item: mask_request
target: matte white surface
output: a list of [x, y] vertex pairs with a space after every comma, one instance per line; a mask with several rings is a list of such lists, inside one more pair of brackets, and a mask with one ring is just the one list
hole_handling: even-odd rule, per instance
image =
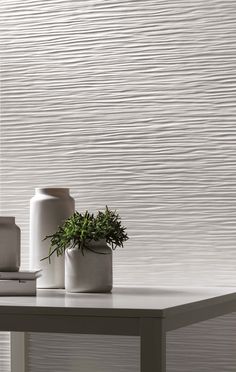
[[22, 307], [36, 307], [40, 313], [40, 308], [48, 308], [60, 311], [64, 309], [76, 309], [80, 315], [82, 310], [85, 315], [87, 310], [95, 309], [88, 314], [102, 315], [104, 310], [108, 310], [105, 314], [109, 314], [109, 310], [130, 310], [130, 315], [137, 316], [139, 310], [147, 310], [147, 317], [149, 310], [153, 310], [161, 316], [168, 316], [168, 310], [172, 310], [171, 314], [178, 313], [187, 309], [192, 305], [190, 309], [204, 307], [204, 303], [215, 305], [214, 304], [224, 303], [231, 300], [236, 302], [236, 291], [232, 288], [205, 288], [175, 287], [145, 288], [139, 288], [135, 287], [125, 288], [119, 287], [113, 289], [112, 293], [99, 294], [91, 293], [66, 293], [65, 290], [52, 290], [38, 289], [36, 297], [4, 297], [0, 298], [0, 312], [4, 312], [4, 306], [9, 307], [9, 311], [14, 308], [20, 309]]
[[30, 270], [41, 269], [43, 274], [37, 279], [37, 288], [65, 288], [65, 263], [64, 256], [57, 257], [56, 253], [49, 260], [44, 258], [48, 256], [51, 243], [50, 239], [44, 239], [48, 236], [50, 236], [55, 233], [60, 225], [64, 223], [64, 221], [74, 213], [75, 207], [75, 202], [69, 193], [69, 188], [36, 188], [35, 194], [30, 201], [30, 222], [29, 241], [30, 249], [29, 253], [30, 259]]
[[23, 262], [27, 267], [29, 251], [28, 238], [29, 202], [35, 187], [68, 186], [79, 210], [104, 208], [106, 204], [118, 210], [126, 223], [131, 240], [114, 255], [114, 284], [157, 285], [235, 285], [236, 200], [235, 196], [236, 176], [236, 108], [235, 104], [236, 84], [235, 25], [236, 3], [232, 0], [187, 1], [171, 0], [119, 1], [115, 0], [69, 1], [57, 0], [45, 1], [29, 0], [23, 3], [19, 0], [2, 0], [1, 5], [2, 29], [0, 42], [2, 46], [2, 145], [2, 212], [17, 216], [23, 235]]
[[[189, 1], [185, 0], [105, 1], [26, 0], [1, 0], [2, 83], [1, 170], [1, 213], [17, 216], [23, 235], [23, 264], [28, 267], [28, 230], [29, 202], [35, 186], [51, 185], [52, 179], [57, 186], [70, 185], [79, 210], [102, 208], [106, 203], [120, 212], [128, 226], [131, 239], [124, 248], [114, 255], [114, 285], [235, 285], [236, 198], [236, 151], [235, 102], [236, 82], [235, 25], [236, 3], [232, 0]], [[195, 329], [186, 342], [182, 331], [176, 331], [171, 342], [178, 345], [179, 354], [172, 359], [172, 371], [182, 371], [181, 359], [190, 341], [199, 356], [207, 351], [207, 344], [218, 361], [222, 350], [222, 344], [235, 338], [233, 331], [222, 340], [211, 333], [212, 326], [221, 334], [226, 321], [235, 325], [235, 318], [231, 316]], [[214, 372], [235, 372], [235, 353], [232, 353], [214, 367]], [[187, 372], [212, 372], [212, 364], [206, 359], [198, 358], [198, 364], [184, 364]], [[67, 359], [66, 341], [55, 337], [55, 342], [65, 354], [50, 349], [54, 356], [54, 362]], [[43, 351], [30, 368], [45, 363]], [[193, 342], [205, 332], [210, 336], [206, 341]]]
[[[1, 316], [14, 317], [21, 315], [21, 323], [26, 326], [30, 317], [35, 316], [35, 322], [45, 322], [49, 314], [55, 314], [52, 316], [62, 319], [58, 317], [65, 314], [69, 317], [64, 321], [67, 326], [72, 315], [82, 315], [83, 322], [87, 323], [88, 330], [90, 328], [90, 324], [95, 318], [102, 317], [100, 322], [102, 325], [109, 316], [115, 325], [117, 321], [117, 316], [121, 317], [135, 317], [143, 316], [146, 320], [150, 315], [150, 310], [154, 312], [155, 316], [166, 316], [165, 322], [168, 327], [168, 322], [177, 313], [184, 312], [184, 316], [187, 316], [194, 321], [197, 321], [198, 310], [206, 308], [209, 304], [213, 305], [211, 312], [211, 316], [216, 315], [215, 311], [219, 304], [224, 304], [224, 307], [229, 310], [228, 304], [233, 300], [236, 307], [236, 293], [228, 288], [196, 288], [165, 287], [161, 288], [115, 288], [114, 293], [103, 295], [85, 294], [67, 295], [63, 290], [39, 290], [38, 297], [29, 299], [23, 298], [0, 301], [0, 310]], [[97, 365], [99, 370], [104, 367], [104, 361], [99, 364], [99, 359], [102, 355], [99, 351], [100, 347], [97, 345], [95, 348], [99, 354], [98, 360], [94, 359], [89, 363], [86, 354], [72, 359], [68, 365], [68, 367], [75, 371], [76, 366], [91, 368], [92, 365]], [[83, 342], [84, 336], [73, 337], [61, 335], [69, 348], [72, 341], [77, 345], [73, 347], [73, 350], [81, 353], [81, 348], [79, 343]], [[29, 361], [34, 361], [35, 355], [34, 349], [29, 344]], [[51, 361], [52, 355], [51, 352], [44, 362], [37, 365], [39, 369], [43, 366]], [[54, 323], [53, 331], [60, 329], [61, 319]], [[105, 358], [106, 362], [112, 362], [109, 368], [112, 368], [113, 362], [117, 363], [117, 354], [114, 361], [109, 358]], [[108, 339], [113, 345], [118, 341], [111, 337]], [[235, 344], [229, 339], [229, 346], [232, 350]], [[93, 349], [95, 345], [94, 340], [99, 340], [96, 335], [91, 344]], [[137, 342], [135, 338], [129, 337], [131, 344]], [[136, 327], [136, 332], [140, 330], [140, 326], [137, 322]], [[38, 341], [47, 335], [39, 335]], [[45, 327], [41, 325], [41, 331], [45, 331]], [[223, 337], [227, 333], [227, 329], [224, 329]], [[168, 350], [167, 357], [171, 348], [170, 343]], [[171, 358], [168, 362], [168, 366], [171, 366]], [[121, 365], [126, 369], [128, 364]], [[126, 360], [130, 363], [130, 355]], [[66, 364], [63, 362], [59, 370]], [[67, 297], [72, 298], [67, 303]], [[191, 304], [191, 309], [188, 316], [187, 315]], [[177, 353], [177, 359], [182, 360]], [[225, 355], [232, 355], [228, 351]], [[140, 359], [136, 355], [136, 362]], [[45, 318], [40, 319], [43, 313]], [[87, 316], [91, 316], [89, 322]], [[12, 327], [12, 321], [8, 324]], [[63, 330], [69, 331], [69, 327]], [[57, 351], [60, 351], [60, 343]], [[57, 334], [56, 339], [61, 336]], [[108, 338], [104, 337], [106, 343]], [[129, 319], [130, 323], [134, 319]], [[122, 338], [117, 339], [121, 342]], [[190, 362], [193, 364], [194, 359]], [[172, 310], [171, 314], [168, 310]], [[189, 334], [184, 331], [187, 336]], [[207, 334], [203, 334], [205, 338]], [[145, 313], [142, 309], [148, 312]]]
[[113, 280], [112, 265], [112, 257], [113, 251], [106, 243], [106, 241], [102, 242], [101, 241], [90, 243], [92, 251], [85, 249], [83, 252], [77, 248], [70, 248], [65, 251], [65, 286], [66, 292], [110, 292], [112, 289]]

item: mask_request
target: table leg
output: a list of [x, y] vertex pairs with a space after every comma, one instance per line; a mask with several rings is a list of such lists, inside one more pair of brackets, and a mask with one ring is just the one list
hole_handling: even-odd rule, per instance
[[166, 372], [166, 335], [165, 328], [164, 319], [158, 318], [140, 318], [140, 326], [141, 348], [141, 363], [140, 372]]
[[25, 359], [26, 355], [26, 333], [22, 332], [11, 332], [10, 334], [10, 338], [11, 358], [11, 372], [26, 372], [26, 363]]

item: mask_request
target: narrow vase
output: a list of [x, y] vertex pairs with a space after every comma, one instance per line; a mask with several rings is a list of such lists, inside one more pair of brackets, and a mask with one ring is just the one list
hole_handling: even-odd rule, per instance
[[50, 263], [48, 259], [41, 261], [49, 254], [50, 240], [44, 238], [53, 234], [64, 221], [74, 213], [75, 207], [74, 199], [70, 196], [68, 188], [36, 188], [35, 195], [30, 202], [30, 268], [33, 270], [38, 269], [42, 269], [42, 276], [37, 279], [37, 288], [64, 288], [64, 256], [57, 257], [56, 255], [52, 255]]

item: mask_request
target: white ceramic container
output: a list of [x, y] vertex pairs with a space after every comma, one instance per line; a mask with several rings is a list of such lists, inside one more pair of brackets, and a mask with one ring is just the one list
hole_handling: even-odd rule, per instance
[[74, 199], [70, 196], [68, 188], [36, 188], [35, 196], [30, 200], [30, 268], [33, 270], [42, 269], [42, 276], [37, 279], [37, 288], [64, 288], [64, 256], [57, 257], [56, 254], [51, 257], [50, 264], [48, 259], [42, 261], [40, 260], [48, 255], [50, 244], [50, 239], [44, 240], [45, 237], [54, 233], [63, 222], [75, 212], [75, 204]]
[[85, 249], [84, 254], [77, 248], [67, 249], [65, 253], [65, 288], [67, 292], [110, 292], [112, 289], [112, 250], [102, 241], [90, 243], [92, 249], [100, 253], [95, 253], [89, 250]]
[[20, 266], [20, 229], [15, 223], [15, 217], [0, 217], [0, 271], [18, 271]]

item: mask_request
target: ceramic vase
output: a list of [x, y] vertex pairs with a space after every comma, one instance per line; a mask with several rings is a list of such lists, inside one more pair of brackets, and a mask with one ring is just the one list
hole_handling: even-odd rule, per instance
[[46, 236], [52, 235], [64, 221], [74, 213], [75, 207], [74, 199], [70, 196], [68, 188], [36, 188], [35, 195], [30, 202], [30, 266], [31, 270], [42, 269], [42, 276], [37, 279], [37, 288], [64, 288], [64, 256], [57, 257], [56, 254], [51, 257], [50, 263], [48, 259], [41, 261], [42, 258], [48, 256], [50, 244], [50, 239], [44, 240]]
[[65, 288], [67, 292], [110, 292], [112, 289], [112, 250], [107, 245], [105, 241], [89, 242], [89, 245], [92, 250], [84, 249], [83, 253], [77, 248], [70, 248], [65, 251]]
[[20, 266], [20, 229], [15, 223], [15, 217], [0, 217], [0, 271], [18, 271]]

